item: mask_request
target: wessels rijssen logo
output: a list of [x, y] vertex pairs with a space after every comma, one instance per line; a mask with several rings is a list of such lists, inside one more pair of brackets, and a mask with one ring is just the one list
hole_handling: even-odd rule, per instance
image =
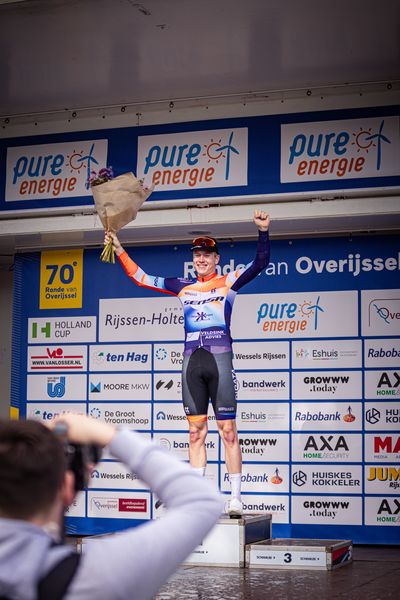
[[318, 331], [318, 320], [324, 312], [321, 301], [321, 297], [318, 296], [314, 299], [307, 299], [300, 303], [290, 302], [292, 303], [264, 303], [260, 305], [257, 314], [257, 324], [262, 323], [262, 329], [266, 332], [285, 332], [290, 335], [300, 331], [302, 332], [311, 329]]

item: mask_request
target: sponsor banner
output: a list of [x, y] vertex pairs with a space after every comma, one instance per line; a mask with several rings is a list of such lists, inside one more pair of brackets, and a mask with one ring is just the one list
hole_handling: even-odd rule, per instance
[[69, 404], [65, 403], [36, 403], [28, 402], [27, 404], [26, 415], [27, 419], [31, 419], [43, 422], [51, 421], [57, 417], [71, 412], [72, 413], [86, 415], [86, 403], [73, 403]]
[[114, 401], [119, 400], [128, 402], [137, 401], [151, 401], [151, 374], [109, 374], [99, 373], [99, 374], [89, 374], [89, 382], [88, 395], [89, 401], [96, 402], [110, 400]]
[[365, 399], [390, 400], [395, 400], [399, 401], [400, 397], [400, 370], [397, 371], [393, 370], [387, 370], [383, 371], [365, 371]]
[[[50, 251], [41, 251], [40, 283], [40, 309], [59, 309], [82, 308], [83, 276], [83, 249], [78, 250]], [[69, 336], [74, 325], [80, 327], [86, 327], [85, 321], [78, 319], [65, 320], [61, 319], [55, 323], [59, 325], [57, 333], [59, 337], [66, 338], [62, 341], [70, 341]]]
[[[239, 444], [242, 452], [242, 457], [243, 461], [258, 462], [289, 462], [289, 434], [272, 434], [267, 432], [260, 434], [250, 434], [238, 433]], [[223, 444], [221, 444], [221, 460], [225, 460], [225, 449]]]
[[348, 403], [306, 403], [292, 404], [291, 408], [292, 414], [292, 430], [301, 430], [324, 431], [330, 430], [347, 431], [362, 430], [362, 402], [352, 402], [350, 406]]
[[233, 365], [235, 370], [272, 370], [289, 369], [289, 342], [234, 342], [233, 347]]
[[141, 345], [133, 345], [94, 345], [89, 347], [89, 370], [92, 371], [150, 371], [152, 368], [151, 355], [151, 344]]
[[347, 463], [362, 462], [362, 434], [355, 434], [325, 433], [323, 434], [292, 434], [292, 462], [304, 462], [327, 463], [333, 462], [338, 463]]
[[261, 514], [266, 513], [272, 515], [272, 520], [274, 524], [279, 523], [289, 523], [289, 496], [285, 495], [256, 494], [244, 494], [241, 496], [244, 514]]
[[235, 310], [240, 314], [246, 314], [247, 319], [233, 319], [232, 326], [232, 337], [237, 340], [253, 338], [258, 339], [273, 338], [315, 338], [356, 337], [358, 333], [358, 291], [341, 291], [339, 292], [321, 292], [237, 295], [235, 303]]
[[[361, 290], [361, 329], [363, 337], [372, 336], [391, 336], [395, 337], [400, 335], [400, 289], [392, 290]], [[396, 259], [387, 259], [387, 261], [392, 261]]]
[[350, 465], [343, 467], [324, 464], [325, 465], [295, 465], [291, 467], [292, 479], [292, 493], [300, 493], [304, 494], [315, 493], [328, 493], [333, 494], [337, 493], [354, 494], [362, 494], [362, 466]]
[[86, 401], [87, 397], [87, 376], [83, 374], [49, 375], [35, 375], [27, 375], [27, 401], [57, 400], [68, 401]]
[[182, 371], [184, 344], [154, 344], [153, 348], [154, 354], [153, 359], [154, 371], [164, 370], [173, 371]]
[[312, 372], [292, 372], [292, 400], [312, 400], [316, 399], [327, 400], [335, 399], [339, 400], [343, 399], [362, 399], [362, 371], [320, 371], [316, 373]]
[[153, 388], [154, 400], [157, 401], [161, 400], [182, 401], [181, 372], [177, 373], [155, 373], [153, 376], [153, 382], [154, 386]]
[[281, 124], [281, 183], [331, 180], [338, 181], [357, 178], [394, 176], [399, 174], [399, 116], [367, 117], [357, 119]]
[[70, 517], [85, 517], [86, 515], [85, 509], [86, 505], [86, 491], [78, 491], [71, 505], [65, 508], [65, 516]]
[[268, 402], [262, 403], [249, 403], [238, 403], [237, 410], [236, 423], [238, 431], [285, 431], [289, 429], [289, 403], [272, 403]]
[[276, 372], [270, 373], [264, 372], [260, 373], [244, 372], [236, 373], [236, 394], [238, 400], [289, 400], [289, 372]]
[[129, 404], [107, 403], [90, 403], [88, 412], [91, 417], [102, 420], [115, 426], [128, 429], [151, 430], [151, 404], [137, 402]]
[[389, 433], [369, 434], [364, 434], [365, 450], [365, 462], [382, 462], [389, 463], [393, 461], [400, 461], [400, 434]]
[[146, 342], [155, 341], [184, 341], [184, 321], [183, 310], [178, 299], [164, 296], [160, 298], [129, 298], [99, 299], [99, 342], [123, 342], [142, 341]]
[[399, 495], [400, 481], [400, 464], [385, 465], [383, 466], [365, 465], [364, 469], [365, 479], [365, 494], [394, 494]]
[[195, 190], [202, 188], [214, 188], [232, 186], [247, 186], [247, 180], [248, 128], [243, 128], [211, 130], [140, 136], [138, 138], [138, 150], [137, 177], [145, 179], [147, 185], [155, 184], [155, 191]]
[[381, 497], [365, 497], [365, 516], [364, 523], [365, 525], [380, 526], [400, 526], [400, 496], [396, 498], [380, 496]]
[[7, 148], [6, 179], [6, 191], [5, 198], [6, 202], [17, 201], [36, 200], [92, 196], [90, 188], [87, 189], [86, 184], [92, 169], [97, 170], [95, 165], [107, 165], [107, 149], [108, 141], [104, 140], [88, 140], [84, 141], [11, 147]]
[[398, 401], [396, 402], [373, 403], [369, 402], [365, 402], [365, 430], [372, 430], [391, 431], [393, 430], [400, 431], [400, 405]]
[[400, 368], [400, 338], [394, 339], [368, 339], [364, 340], [364, 363], [366, 368], [376, 368], [381, 367], [388, 368], [395, 367]]
[[[289, 493], [289, 465], [283, 464], [276, 465], [270, 464], [262, 464], [258, 465], [252, 464], [243, 464], [242, 469], [242, 492], [277, 493]], [[231, 488], [229, 480], [229, 473], [227, 472], [226, 465], [221, 464], [221, 492], [230, 492]]]
[[[189, 431], [189, 424], [183, 408], [182, 402], [168, 403], [161, 402], [153, 404], [153, 429], [161, 431], [180, 430], [187, 432]], [[208, 416], [208, 429], [211, 430], [216, 431], [217, 427], [215, 418], [212, 407]]]
[[343, 340], [321, 341], [292, 341], [292, 363], [293, 369], [310, 369], [345, 368], [362, 368], [362, 344], [361, 340]]
[[123, 463], [118, 462], [100, 461], [93, 470], [89, 479], [89, 488], [106, 489], [148, 489], [148, 487], [139, 479], [137, 475], [132, 473]]
[[292, 520], [293, 524], [339, 525], [362, 525], [362, 497], [340, 496], [334, 496], [330, 495], [324, 496], [309, 496], [292, 496], [291, 510]]
[[151, 502], [150, 493], [140, 492], [118, 491], [110, 491], [88, 490], [87, 495], [87, 516], [95, 518], [139, 519], [147, 520], [150, 519], [150, 506]]
[[28, 346], [28, 371], [36, 372], [55, 371], [69, 372], [78, 371], [87, 371], [87, 346]]
[[[154, 432], [153, 436], [153, 440], [164, 449], [171, 452], [173, 454], [180, 460], [189, 461], [189, 434], [187, 430], [186, 433], [175, 433], [171, 434]], [[219, 434], [209, 432], [205, 441], [205, 445], [207, 456], [207, 461], [219, 461]]]
[[94, 342], [96, 339], [96, 325], [97, 319], [94, 315], [93, 317], [70, 317], [56, 318], [52, 317], [40, 318], [28, 318], [28, 343], [32, 344], [57, 343], [71, 343]]

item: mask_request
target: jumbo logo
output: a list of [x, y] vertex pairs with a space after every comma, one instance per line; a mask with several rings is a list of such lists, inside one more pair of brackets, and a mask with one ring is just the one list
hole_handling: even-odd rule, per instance
[[339, 180], [345, 178], [375, 177], [399, 174], [399, 117], [386, 117], [290, 124], [281, 126], [281, 182], [324, 180]]
[[138, 138], [138, 159], [137, 172], [139, 178], [144, 178], [148, 185], [155, 184], [155, 191], [193, 189], [212, 187], [239, 186], [247, 185], [247, 170], [248, 132], [246, 128], [188, 132], [150, 136], [143, 136]]
[[7, 153], [6, 201], [37, 200], [60, 197], [91, 196], [91, 192], [88, 188], [88, 181], [91, 170], [97, 171], [106, 165], [107, 159], [107, 140], [98, 140], [94, 141], [83, 141], [52, 144], [14, 147], [8, 148]]

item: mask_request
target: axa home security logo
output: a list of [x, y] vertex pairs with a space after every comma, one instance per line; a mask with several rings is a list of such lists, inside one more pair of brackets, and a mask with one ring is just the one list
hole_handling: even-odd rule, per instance
[[247, 128], [214, 130], [189, 132], [150, 136], [142, 136], [138, 138], [138, 165], [137, 169], [138, 177], [143, 177], [155, 186], [155, 191], [164, 190], [194, 189], [212, 187], [247, 185], [247, 160], [248, 132]]
[[399, 118], [395, 116], [332, 121], [289, 124], [282, 126], [281, 161], [281, 182], [323, 180], [336, 180], [351, 178], [394, 175], [398, 174], [399, 142]]
[[262, 329], [266, 332], [276, 332], [274, 331], [286, 332], [290, 335], [300, 331], [305, 331], [311, 327], [314, 331], [318, 331], [318, 318], [324, 311], [320, 303], [320, 295], [314, 299], [306, 299], [302, 302], [298, 303], [294, 302], [285, 303], [284, 301], [279, 303], [264, 303], [260, 305], [257, 315], [257, 323], [262, 323]]
[[99, 166], [107, 164], [107, 140], [64, 142], [42, 145], [36, 145], [8, 148], [7, 155], [6, 201], [27, 200], [39, 200], [60, 197], [69, 197], [87, 195], [91, 194], [88, 184], [90, 173], [92, 169], [98, 170]]

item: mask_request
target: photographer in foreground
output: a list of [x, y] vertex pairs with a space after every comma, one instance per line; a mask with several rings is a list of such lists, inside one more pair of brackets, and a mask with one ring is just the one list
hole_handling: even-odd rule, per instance
[[222, 501], [219, 493], [212, 485], [158, 446], [147, 441], [139, 434], [125, 430], [118, 430], [103, 422], [75, 414], [67, 414], [51, 423], [51, 429], [61, 422], [68, 426], [68, 439], [73, 444], [108, 446], [113, 456], [124, 463], [163, 500], [168, 509], [163, 517], [90, 544], [82, 555], [76, 555], [74, 546], [62, 544], [63, 510], [72, 503], [75, 495], [74, 474], [67, 469], [64, 447], [59, 438], [43, 425], [34, 421], [0, 421], [0, 599], [25, 600], [73, 600], [152, 599], [160, 587], [212, 528], [222, 511]]

